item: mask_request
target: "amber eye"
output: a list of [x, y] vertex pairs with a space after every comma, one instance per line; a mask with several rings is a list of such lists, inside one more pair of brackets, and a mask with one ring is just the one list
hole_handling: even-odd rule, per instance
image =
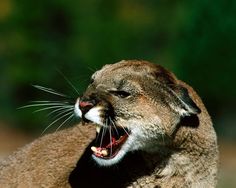
[[131, 95], [130, 93], [122, 90], [116, 90], [118, 91], [112, 90], [111, 89], [110, 93], [116, 96], [121, 98], [125, 98]]

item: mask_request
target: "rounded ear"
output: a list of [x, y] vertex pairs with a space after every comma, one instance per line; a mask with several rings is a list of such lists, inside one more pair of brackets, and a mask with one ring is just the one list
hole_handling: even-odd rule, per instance
[[168, 89], [171, 94], [172, 98], [167, 101], [168, 104], [176, 111], [182, 116], [187, 116], [196, 115], [202, 112], [199, 108], [191, 98], [189, 94], [187, 89], [181, 85], [178, 84], [177, 79], [173, 73], [167, 70], [161, 66], [159, 65], [153, 65], [155, 66], [154, 68], [153, 75], [156, 81], [165, 85]]
[[190, 97], [187, 89], [179, 85], [170, 86], [173, 93], [177, 100], [175, 104], [173, 105], [172, 103], [171, 107], [175, 110], [180, 113], [181, 116], [187, 116], [196, 115], [200, 113], [201, 113], [201, 111], [200, 109]]

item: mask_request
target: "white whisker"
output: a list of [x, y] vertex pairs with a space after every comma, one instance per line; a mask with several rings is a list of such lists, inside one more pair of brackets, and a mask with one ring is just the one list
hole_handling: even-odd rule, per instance
[[113, 143], [112, 139], [111, 128], [111, 126], [109, 126], [109, 131], [110, 141], [110, 145], [111, 147], [110, 150], [111, 148], [110, 152], [110, 156], [112, 156], [112, 141]]
[[51, 111], [47, 116], [49, 116], [53, 114], [61, 111], [65, 109], [66, 108], [67, 109], [68, 108], [72, 110], [74, 110], [74, 106], [68, 107], [70, 106], [66, 107], [60, 107], [55, 110]]
[[44, 100], [46, 101], [38, 100], [40, 101], [29, 101], [32, 103], [59, 103], [68, 104], [68, 101], [48, 101]]
[[68, 112], [72, 112], [74, 110], [72, 109], [65, 109], [65, 110], [58, 112], [59, 113], [55, 115], [54, 118], [56, 118]]
[[113, 126], [117, 134], [117, 136], [121, 136], [120, 135], [113, 120], [109, 117], [109, 119]]
[[36, 112], [44, 111], [57, 108], [58, 109], [59, 108], [60, 109], [64, 109], [71, 108], [71, 106], [63, 106], [63, 108], [60, 104], [59, 106], [53, 106], [44, 108], [37, 110], [33, 111], [33, 113], [38, 113]]
[[161, 134], [162, 142], [163, 146], [165, 142], [164, 134]]
[[65, 114], [59, 118], [55, 120], [47, 126], [44, 130], [41, 135], [44, 134], [47, 129], [57, 122], [70, 114], [72, 112], [70, 112]]
[[124, 127], [122, 124], [121, 126], [127, 135], [130, 136], [130, 135]]
[[106, 127], [102, 127], [102, 132], [100, 144], [100, 148], [102, 146], [102, 142], [103, 142], [104, 135], [106, 131], [106, 129], [105, 131]]
[[26, 105], [18, 108], [16, 109], [21, 109], [33, 107], [46, 106], [64, 106], [67, 104], [59, 103], [43, 103], [41, 104], [32, 104]]
[[64, 120], [56, 130], [56, 132], [68, 121], [75, 115], [73, 114], [72, 114], [65, 120]]
[[68, 78], [59, 70], [57, 70], [63, 77], [67, 82], [74, 90], [79, 96], [79, 93], [77, 89], [76, 88]]
[[38, 85], [31, 85], [34, 87], [45, 92], [53, 94], [58, 96], [65, 97], [67, 98], [68, 96], [56, 91], [53, 89], [45, 87]]

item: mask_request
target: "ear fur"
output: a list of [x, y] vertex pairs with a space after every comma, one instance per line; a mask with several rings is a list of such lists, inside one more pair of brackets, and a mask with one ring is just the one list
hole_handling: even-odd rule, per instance
[[189, 95], [188, 90], [184, 87], [183, 86], [178, 84], [177, 81], [177, 79], [173, 73], [167, 70], [161, 66], [159, 65], [155, 65], [155, 68], [153, 74], [156, 80], [161, 83], [165, 85], [170, 91], [173, 95], [171, 96], [175, 98], [173, 102], [173, 99], [169, 100], [170, 101], [166, 103], [169, 103], [172, 109], [173, 109], [177, 112], [182, 116], [186, 116], [196, 115], [202, 112], [201, 111], [199, 108], [191, 98]]
[[200, 113], [201, 113], [201, 111], [200, 109], [190, 97], [187, 89], [179, 85], [174, 85], [176, 86], [171, 86], [171, 88], [177, 100], [177, 102], [174, 106], [172, 105], [171, 105], [176, 111], [180, 113], [181, 116], [187, 116], [196, 115]]

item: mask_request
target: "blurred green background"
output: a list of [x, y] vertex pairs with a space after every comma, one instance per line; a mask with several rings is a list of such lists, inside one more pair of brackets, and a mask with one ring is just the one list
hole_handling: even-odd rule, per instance
[[[51, 120], [45, 113], [31, 114], [32, 109], [17, 110], [18, 107], [28, 104], [31, 100], [54, 100], [53, 96], [37, 90], [30, 85], [37, 84], [52, 88], [67, 94], [76, 96], [75, 92], [59, 72], [63, 73], [75, 86], [82, 93], [89, 81], [90, 75], [104, 64], [117, 62], [123, 59], [145, 59], [162, 65], [171, 70], [181, 79], [192, 85], [202, 98], [212, 116], [213, 122], [219, 138], [221, 153], [221, 166], [219, 187], [236, 187], [236, 181], [233, 174], [236, 174], [236, 111], [235, 107], [236, 103], [235, 71], [236, 67], [236, 1], [230, 0], [201, 1], [175, 0], [89, 0], [85, 1], [79, 0], [42, 0], [38, 1], [22, 0], [0, 0], [0, 133], [0, 153], [4, 154], [9, 152], [38, 136]], [[52, 131], [57, 128], [53, 126]]]

